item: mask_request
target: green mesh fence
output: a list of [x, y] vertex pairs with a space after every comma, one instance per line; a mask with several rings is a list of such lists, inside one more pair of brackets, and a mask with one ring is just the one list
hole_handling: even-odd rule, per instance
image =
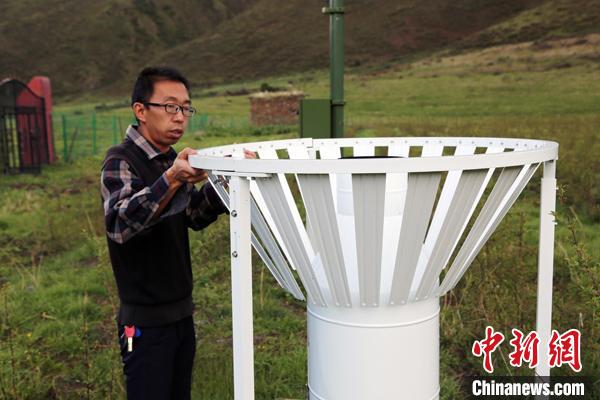
[[[123, 140], [127, 127], [135, 122], [135, 118], [118, 115], [112, 115], [92, 113], [90, 114], [54, 114], [53, 119], [53, 129], [57, 154], [63, 160], [69, 162], [81, 158], [105, 153], [110, 146], [118, 144]], [[246, 118], [211, 118], [206, 114], [199, 114], [190, 119], [187, 131], [192, 133], [212, 128], [237, 129], [250, 126]]]

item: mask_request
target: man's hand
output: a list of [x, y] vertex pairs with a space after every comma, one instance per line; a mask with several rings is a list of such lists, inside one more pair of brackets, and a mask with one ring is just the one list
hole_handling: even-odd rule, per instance
[[[178, 187], [185, 183], [191, 183], [195, 184], [208, 178], [208, 173], [204, 170], [191, 167], [188, 160], [189, 155], [197, 154], [196, 150], [189, 148], [184, 148], [178, 155], [172, 166], [165, 172], [170, 186], [172, 185]], [[244, 158], [251, 159], [256, 159], [256, 153], [250, 150], [244, 149]]]
[[257, 156], [256, 153], [250, 150], [244, 149], [244, 158], [249, 159], [256, 159]]
[[197, 183], [206, 179], [208, 175], [206, 171], [202, 169], [196, 169], [190, 166], [188, 159], [189, 155], [193, 155], [197, 153], [196, 151], [190, 148], [184, 148], [177, 156], [173, 164], [166, 172], [167, 179], [169, 180], [169, 185], [180, 186], [185, 183]]
[[[244, 154], [244, 158], [249, 159], [255, 159], [257, 158], [257, 154], [253, 151], [246, 149], [243, 150]], [[229, 155], [225, 155], [225, 157], [232, 157], [232, 155], [230, 153]]]

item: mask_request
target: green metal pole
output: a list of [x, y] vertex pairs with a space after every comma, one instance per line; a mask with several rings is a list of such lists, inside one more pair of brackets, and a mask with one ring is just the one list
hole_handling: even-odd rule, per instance
[[113, 133], [113, 145], [117, 145], [118, 143], [118, 138], [117, 121], [116, 116], [113, 115], [112, 123]]
[[65, 114], [62, 114], [62, 126], [63, 146], [63, 159], [66, 163], [67, 160], [68, 152], [68, 147], [67, 126], [67, 119]]
[[344, 0], [330, 0], [330, 6], [323, 9], [323, 12], [330, 15], [330, 88], [331, 92], [332, 122], [332, 137], [341, 139], [344, 135], [344, 38]]
[[92, 122], [91, 120], [92, 126], [92, 151], [93, 155], [97, 155], [97, 139], [96, 120], [96, 114], [95, 111], [92, 115]]

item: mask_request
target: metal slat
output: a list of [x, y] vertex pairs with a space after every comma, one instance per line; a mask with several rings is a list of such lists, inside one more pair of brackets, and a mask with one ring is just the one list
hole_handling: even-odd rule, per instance
[[341, 156], [341, 151], [339, 146], [322, 146], [318, 149], [319, 151], [320, 159], [339, 159]]
[[521, 168], [505, 168], [502, 171], [493, 189], [478, 216], [456, 257], [444, 278], [443, 282], [438, 289], [438, 293], [447, 290], [449, 283], [453, 287], [463, 273], [470, 264], [467, 261], [472, 251], [476, 248], [477, 244], [484, 234], [501, 202], [516, 179]]
[[384, 206], [385, 200], [385, 174], [356, 174], [352, 176], [352, 181], [357, 257], [358, 274], [361, 306], [377, 307], [379, 303], [383, 233]]
[[510, 189], [519, 175], [523, 168], [517, 167], [503, 169], [497, 181], [472, 228], [458, 253], [443, 282], [440, 286], [439, 291], [445, 290], [450, 282], [458, 279], [465, 271], [461, 272], [464, 266], [465, 270], [471, 263], [467, 263], [469, 256], [476, 247], [480, 240], [484, 237], [486, 230], [490, 225], [495, 214], [496, 210], [498, 210], [502, 201], [507, 195]]
[[[480, 194], [479, 192], [476, 199], [480, 199], [484, 192], [496, 168], [490, 168], [486, 176], [482, 185], [481, 184]], [[486, 154], [500, 153], [504, 151], [504, 148], [500, 147], [487, 147]], [[480, 200], [476, 200], [478, 201], [474, 202], [471, 210], [468, 215], [472, 215], [476, 208]], [[453, 247], [457, 246], [460, 237], [458, 237]], [[465, 229], [467, 224], [468, 220], [466, 220], [463, 229]], [[446, 265], [446, 263], [443, 264]]]
[[[287, 149], [288, 155], [290, 159], [316, 159], [316, 152], [314, 148], [309, 148], [301, 144], [290, 146]], [[319, 276], [318, 272], [322, 271], [324, 274], [322, 263], [319, 257], [319, 254], [316, 254], [313, 260], [313, 267], [317, 275], [317, 279], [322, 280], [325, 278]], [[312, 243], [316, 242], [312, 239], [312, 230], [309, 218], [307, 216], [306, 221], [306, 228], [308, 235], [309, 241], [310, 239]], [[300, 183], [297, 176], [295, 176], [299, 187]]]
[[[482, 185], [480, 193], [478, 195], [478, 199], [480, 199], [484, 192], [495, 170], [495, 168], [490, 168], [486, 176], [483, 184]], [[485, 154], [489, 154], [500, 153], [504, 151], [504, 147], [488, 147]], [[471, 216], [473, 212], [474, 212], [476, 208], [479, 201], [478, 201], [473, 204], [473, 207], [470, 213]], [[466, 226], [466, 221], [465, 223], [465, 228]]]
[[[419, 257], [417, 268], [417, 273], [418, 279], [415, 280], [415, 284], [411, 289], [411, 293], [415, 293], [425, 271], [434, 247], [437, 242], [438, 238], [444, 219], [448, 212], [462, 173], [462, 169], [455, 171], [449, 171], [447, 175], [430, 225], [427, 232], [427, 236]], [[470, 155], [474, 154], [476, 146], [458, 146], [455, 151], [455, 155]]]
[[295, 146], [291, 146], [287, 149], [289, 158], [292, 159], [310, 159], [312, 158], [310, 154], [309, 155], [309, 151], [305, 146], [297, 145], [293, 145]]
[[[320, 159], [339, 159], [341, 156], [341, 149], [337, 146], [323, 146], [318, 149], [319, 153]], [[337, 213], [337, 174], [329, 174], [330, 178], [331, 186], [331, 190], [333, 194], [334, 206]]]
[[[426, 241], [423, 247], [423, 252], [428, 255], [430, 254], [434, 244], [436, 243], [443, 223], [444, 218], [447, 214], [459, 183], [462, 171], [458, 170], [459, 171], [449, 171], [446, 177], [434, 215], [428, 231]], [[456, 149], [455, 155], [473, 155], [476, 148], [473, 146], [461, 146]]]
[[[270, 178], [260, 178], [255, 181], [262, 194], [266, 204], [271, 213], [274, 222], [281, 235], [283, 243], [289, 251], [289, 255], [294, 264], [297, 266], [297, 270], [307, 292], [309, 300], [313, 303], [322, 306], [326, 305], [325, 301], [314, 272], [311, 263], [314, 258], [305, 246], [301, 230], [306, 236], [306, 232], [303, 226], [298, 226], [294, 220], [293, 212], [284, 194], [284, 190], [279, 179], [275, 177]], [[294, 204], [294, 208], [297, 214], [297, 210]]]
[[[297, 268], [290, 256], [290, 252], [286, 247], [271, 215], [270, 211], [266, 205], [261, 192], [254, 180], [250, 181], [250, 189], [252, 197], [255, 201], [268, 226], [279, 244], [289, 263], [293, 270], [297, 270]], [[261, 159], [277, 159], [278, 157], [276, 151], [271, 148], [260, 148], [257, 152]]]
[[464, 274], [474, 259], [516, 200], [533, 175], [539, 164], [534, 164], [521, 167], [511, 167], [503, 169], [497, 181], [464, 243], [438, 290], [437, 294], [444, 294], [454, 287]]
[[406, 199], [397, 251], [396, 260], [389, 305], [406, 304], [415, 273], [419, 255], [422, 247], [441, 177], [441, 173], [409, 173], [408, 180]]
[[367, 144], [359, 144], [353, 146], [353, 156], [358, 157], [367, 157], [374, 156], [375, 151], [375, 147], [373, 145]]
[[406, 199], [406, 194], [408, 174], [404, 173], [388, 173], [386, 176], [385, 209], [384, 224], [383, 251], [384, 256], [382, 260], [380, 301], [384, 304], [389, 300], [395, 267], [397, 254], [396, 255]]
[[[384, 226], [384, 235], [383, 252], [386, 256], [382, 261], [380, 302], [384, 303], [388, 301], [390, 296], [396, 262], [398, 242], [403, 218], [402, 214], [405, 206], [408, 175], [407, 173], [386, 173], [386, 192]], [[404, 158], [409, 156], [410, 147], [405, 144], [389, 144], [387, 148], [387, 156]]]
[[[278, 173], [277, 176], [279, 180], [284, 197], [288, 204], [289, 209], [291, 213], [292, 219], [298, 230], [301, 239], [310, 259], [313, 260], [315, 256], [313, 249], [297, 209], [296, 204], [285, 176], [283, 173]], [[277, 159], [277, 154], [275, 149], [265, 149], [258, 152], [261, 159], [267, 158], [268, 159]]]
[[436, 157], [441, 156], [443, 152], [444, 146], [440, 144], [427, 144], [423, 146], [421, 157]]
[[[415, 285], [421, 282], [423, 274], [425, 273], [425, 269], [429, 255], [430, 251], [427, 246], [427, 241], [425, 240], [418, 259], [412, 286], [411, 287], [411, 297], [414, 297], [414, 293], [416, 289]], [[434, 143], [429, 141], [423, 144], [421, 155], [420, 157], [414, 157], [417, 158], [438, 157], [443, 154], [444, 146], [438, 142], [439, 143]], [[431, 223], [428, 229], [427, 228], [428, 236], [431, 231]], [[435, 218], [435, 214], [433, 217]]]
[[[292, 269], [297, 270], [296, 266], [289, 250], [282, 239], [282, 235], [274, 222], [269, 209], [266, 205], [262, 194], [254, 179], [250, 185], [251, 193], [257, 204], [275, 238], [276, 238]], [[299, 216], [292, 196], [284, 174], [278, 174], [277, 176], [281, 184], [284, 191], [285, 197], [292, 211], [293, 220], [299, 227], [303, 227], [302, 222]], [[258, 154], [261, 159], [279, 159], [276, 150], [272, 147], [262, 147], [258, 150]], [[312, 260], [314, 257], [308, 238], [305, 234], [304, 243], [308, 245], [309, 256]]]
[[404, 144], [393, 144], [388, 146], [388, 153], [387, 151], [388, 156], [393, 157], [408, 157], [410, 148], [408, 145]]
[[478, 194], [482, 192], [481, 189], [488, 171], [489, 170], [475, 170], [473, 171], [464, 171], [461, 176], [457, 186], [456, 190], [446, 214], [443, 219], [443, 223], [431, 255], [427, 264], [423, 278], [416, 293], [416, 300], [427, 298], [438, 282], [439, 275], [452, 253], [458, 240], [462, 234], [473, 209], [475, 204], [479, 201]]
[[[462, 230], [465, 229], [469, 220], [476, 208], [496, 168], [490, 168], [481, 186], [480, 192], [477, 195], [477, 201], [474, 201], [471, 209], [469, 212], [469, 217], [465, 221]], [[504, 147], [488, 147], [486, 150], [486, 154], [500, 153], [504, 151]], [[460, 150], [468, 146], [462, 146], [458, 147], [455, 155], [463, 155], [464, 150]], [[460, 239], [459, 235], [452, 247], [455, 248], [458, 243]], [[448, 260], [443, 263], [445, 267]]]
[[282, 279], [285, 283], [285, 287], [296, 299], [305, 300], [304, 296], [275, 240], [271, 233], [263, 216], [254, 200], [251, 201], [252, 224], [257, 234], [268, 250], [276, 267], [279, 272]]
[[312, 232], [313, 244], [318, 251], [324, 264], [324, 269], [334, 301], [337, 306], [342, 305], [348, 307], [352, 306], [339, 233], [338, 224], [334, 207], [329, 174], [321, 175], [297, 175], [298, 180], [307, 213], [307, 218], [310, 223], [310, 228]]
[[[329, 174], [334, 207], [337, 217], [337, 228], [339, 233], [342, 246], [342, 250], [352, 301], [355, 305], [360, 302], [359, 295], [360, 292], [356, 267], [356, 242], [354, 224], [353, 212], [348, 213], [348, 208], [352, 202], [348, 201], [345, 191], [339, 192], [340, 188], [351, 187], [351, 174], [338, 173], [334, 174]], [[325, 160], [335, 160], [341, 158], [341, 148], [337, 145], [337, 141], [331, 142], [331, 145], [324, 145], [316, 141], [312, 143], [318, 146], [320, 159]], [[339, 203], [342, 198], [342, 204]]]
[[[271, 273], [280, 285], [283, 288], [299, 300], [305, 300], [304, 296], [280, 250], [276, 242], [268, 228], [266, 222], [254, 200], [251, 198], [251, 216], [252, 226], [256, 232], [251, 234], [251, 243]], [[229, 194], [218, 181], [218, 177], [209, 172], [208, 174], [210, 183], [213, 187], [223, 203], [230, 211], [230, 203]], [[264, 243], [267, 249], [265, 249], [260, 242]]]
[[[408, 173], [386, 173], [386, 190], [383, 252], [387, 256], [382, 260], [381, 283], [381, 292], [380, 301], [383, 303], [388, 301], [391, 293], [394, 273], [396, 263], [398, 243], [403, 218], [402, 214], [405, 206], [406, 198], [406, 190], [408, 177]], [[387, 156], [405, 158], [409, 156], [410, 147], [406, 144], [388, 144], [387, 149]]]
[[[471, 210], [469, 215], [472, 215], [476, 208], [490, 180], [493, 175], [495, 168], [490, 168], [487, 174], [481, 187], [480, 193], [478, 193], [477, 197], [478, 201], [474, 202]], [[488, 147], [486, 150], [486, 154], [500, 153], [504, 151], [504, 147]], [[458, 237], [453, 247], [457, 246], [460, 237]], [[468, 222], [468, 220], [466, 220], [463, 229], [465, 229]], [[446, 267], [447, 260], [444, 264]]]
[[[330, 295], [333, 293], [327, 289], [329, 289], [329, 280], [323, 262], [321, 254], [315, 252], [312, 256], [312, 266], [321, 287], [325, 294]], [[303, 160], [314, 159], [315, 150], [311, 148], [310, 150], [304, 146], [299, 146], [295, 145], [288, 148], [288, 155], [290, 159]], [[311, 219], [306, 216], [306, 232], [307, 248], [314, 250], [313, 243], [315, 243], [313, 231], [311, 224]], [[336, 299], [326, 298], [326, 303], [337, 303]], [[300, 183], [297, 176], [295, 177], [298, 187], [300, 187]], [[298, 215], [298, 221], [300, 218], [299, 213]], [[291, 201], [295, 201], [293, 198]]]
[[265, 202], [261, 192], [254, 180], [250, 181], [250, 188], [252, 197], [265, 221], [266, 221], [268, 227], [272, 233], [284, 254], [285, 254], [285, 259], [289, 262], [290, 266], [293, 270], [297, 269], [290, 256], [290, 253], [283, 242], [281, 235], [278, 230], [276, 226], [269, 210]]

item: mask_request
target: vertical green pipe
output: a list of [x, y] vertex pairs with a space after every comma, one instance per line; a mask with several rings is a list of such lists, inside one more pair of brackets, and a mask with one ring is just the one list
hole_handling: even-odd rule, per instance
[[344, 135], [344, 0], [330, 0], [330, 8], [325, 10], [330, 14], [330, 84], [332, 108], [332, 137], [341, 139]]
[[96, 120], [96, 114], [95, 111], [92, 115], [92, 122], [91, 120], [92, 126], [92, 151], [93, 155], [97, 155], [97, 139]]
[[63, 146], [63, 161], [67, 162], [68, 151], [68, 147], [67, 126], [67, 119], [65, 114], [62, 114], [62, 126]]
[[114, 114], [112, 120], [113, 138], [113, 145], [117, 145], [118, 143], [118, 135], [117, 124], [117, 120], [115, 115]]

